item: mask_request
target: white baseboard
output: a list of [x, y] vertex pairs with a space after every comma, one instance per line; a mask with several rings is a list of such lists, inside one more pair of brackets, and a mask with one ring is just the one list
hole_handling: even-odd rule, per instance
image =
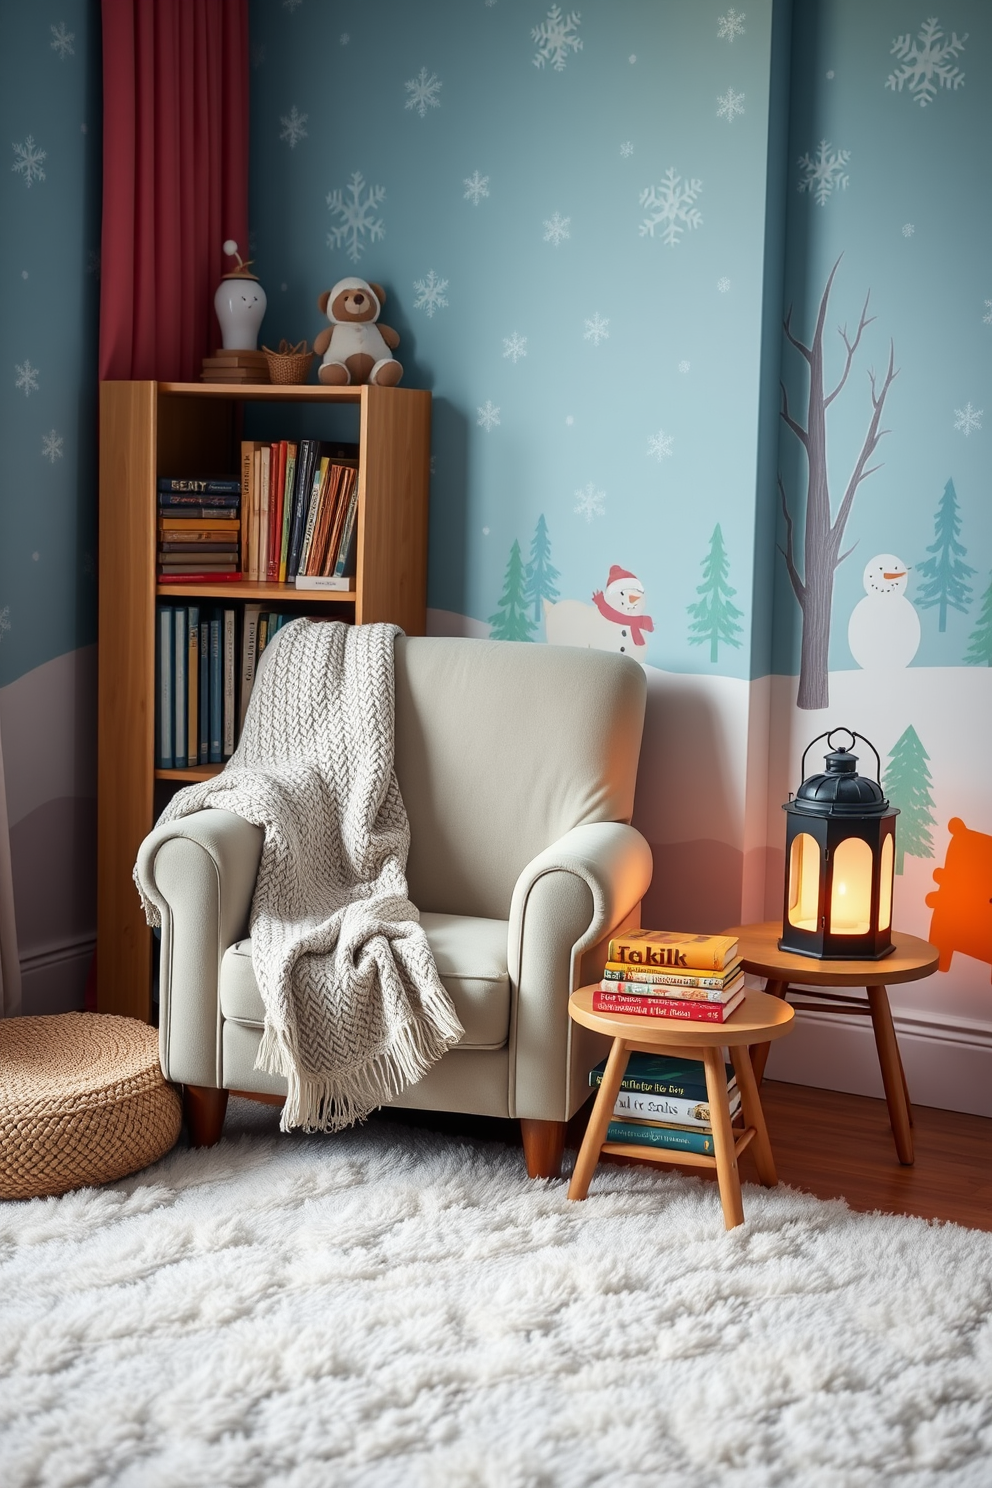
[[[992, 1026], [948, 1015], [938, 1022], [927, 1014], [905, 1012], [892, 1015], [912, 1103], [992, 1117]], [[798, 1012], [793, 1032], [772, 1045], [766, 1071], [767, 1078], [873, 1097], [884, 1095], [870, 1018], [813, 1012]]]
[[80, 1010], [84, 1007], [84, 992], [95, 946], [95, 938], [91, 936], [84, 939], [54, 944], [21, 957], [22, 998], [21, 1015], [41, 1015]]

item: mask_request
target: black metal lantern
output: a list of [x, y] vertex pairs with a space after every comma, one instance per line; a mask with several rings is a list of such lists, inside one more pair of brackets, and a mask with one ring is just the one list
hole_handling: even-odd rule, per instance
[[[783, 806], [787, 814], [785, 898], [780, 949], [820, 959], [881, 959], [894, 949], [891, 938], [892, 899], [895, 852], [895, 818], [899, 811], [882, 796], [879, 753], [866, 738], [848, 729], [834, 729], [818, 736], [805, 750], [801, 767], [804, 778], [795, 797]], [[859, 737], [876, 757], [878, 781], [856, 774], [857, 757], [849, 751]], [[825, 737], [829, 746], [825, 772], [805, 778], [805, 760], [812, 746]], [[834, 748], [833, 733], [844, 732], [851, 736], [849, 748]]]

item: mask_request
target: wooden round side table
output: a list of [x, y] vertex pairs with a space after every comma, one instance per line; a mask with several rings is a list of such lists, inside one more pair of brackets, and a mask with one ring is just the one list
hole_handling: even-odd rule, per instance
[[[737, 1157], [751, 1143], [759, 1178], [766, 1187], [775, 1186], [778, 1181], [748, 1046], [773, 1040], [789, 1032], [795, 1015], [788, 1003], [761, 992], [750, 992], [726, 1022], [718, 1024], [612, 1014], [593, 1011], [594, 985], [574, 991], [568, 1003], [572, 1020], [614, 1039], [604, 1075], [570, 1181], [568, 1198], [584, 1200], [601, 1153], [634, 1157], [640, 1160], [716, 1168], [726, 1229], [742, 1224], [744, 1220]], [[630, 1053], [636, 1051], [702, 1060], [711, 1115], [714, 1156], [652, 1146], [605, 1142], [606, 1135]], [[722, 1048], [728, 1047], [740, 1090], [744, 1130], [732, 1128]]]
[[[933, 945], [909, 934], [893, 931], [894, 952], [880, 960], [821, 960], [778, 949], [778, 940], [783, 930], [780, 921], [734, 926], [722, 933], [737, 937], [744, 971], [766, 978], [765, 992], [783, 1000], [790, 994], [793, 983], [818, 989], [866, 987], [867, 1002], [831, 991], [816, 992], [817, 1002], [790, 1002], [798, 1010], [870, 1016], [897, 1155], [902, 1165], [914, 1164], [911, 1105], [888, 1000], [887, 986], [924, 978], [936, 970], [939, 952]], [[758, 1082], [762, 1077], [769, 1050], [768, 1043], [753, 1050], [752, 1059]]]

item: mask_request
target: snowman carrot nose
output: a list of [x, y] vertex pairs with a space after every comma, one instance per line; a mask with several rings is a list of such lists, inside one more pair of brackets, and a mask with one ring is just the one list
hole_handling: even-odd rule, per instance
[[902, 577], [906, 576], [907, 570], [894, 572], [883, 572], [884, 579], [888, 581], [896, 580]]

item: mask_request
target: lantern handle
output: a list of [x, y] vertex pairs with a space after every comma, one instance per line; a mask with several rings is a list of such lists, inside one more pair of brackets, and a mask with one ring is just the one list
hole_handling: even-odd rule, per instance
[[876, 759], [877, 773], [877, 781], [881, 786], [881, 766], [880, 757], [876, 748], [866, 737], [851, 729], [843, 726], [838, 726], [823, 733], [810, 741], [803, 753], [801, 764], [801, 780], [806, 779], [806, 758], [812, 747], [822, 739], [826, 739], [829, 748], [833, 749], [832, 734], [839, 731], [847, 732], [851, 737], [852, 746], [858, 738], [871, 749]]

